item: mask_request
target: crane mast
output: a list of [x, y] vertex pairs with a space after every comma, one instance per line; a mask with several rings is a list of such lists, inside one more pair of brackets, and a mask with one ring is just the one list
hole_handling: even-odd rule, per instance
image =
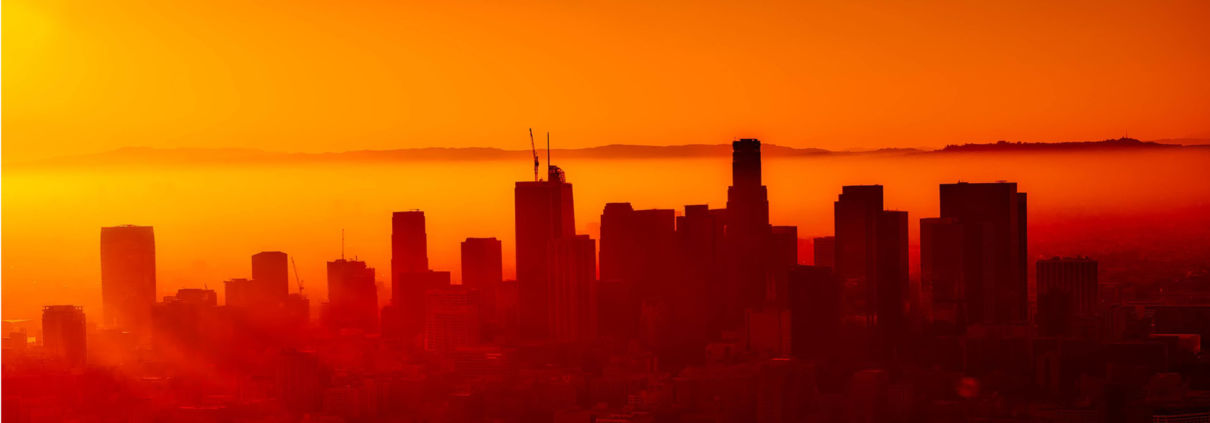
[[540, 181], [539, 172], [539, 159], [537, 154], [532, 131], [532, 128], [529, 128], [529, 134], [531, 141], [531, 152], [533, 157], [534, 175], [535, 181]]
[[292, 255], [290, 256], [291, 264], [294, 271], [297, 287], [298, 285], [299, 294], [302, 295], [303, 291], [303, 282], [299, 276], [296, 264]]

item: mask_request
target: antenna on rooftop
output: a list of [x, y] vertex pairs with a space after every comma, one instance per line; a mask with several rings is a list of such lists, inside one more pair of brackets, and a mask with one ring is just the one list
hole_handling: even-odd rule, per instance
[[547, 162], [548, 168], [549, 168], [551, 164], [550, 151], [550, 139], [549, 132], [546, 133], [547, 149]]

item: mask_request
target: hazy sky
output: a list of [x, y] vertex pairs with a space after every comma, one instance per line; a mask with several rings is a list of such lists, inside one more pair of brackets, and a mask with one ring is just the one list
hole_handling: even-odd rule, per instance
[[692, 1], [480, 3], [419, 2], [217, 1], [127, 2], [4, 0], [3, 5], [3, 155], [6, 162], [129, 146], [247, 147], [289, 151], [332, 151], [432, 146], [527, 147], [526, 128], [553, 132], [556, 145], [720, 143], [738, 136], [756, 136], [775, 144], [845, 149], [905, 146], [931, 147], [964, 141], [1101, 139], [1129, 134], [1143, 139], [1210, 136], [1210, 2], [902, 2], [730, 2]]

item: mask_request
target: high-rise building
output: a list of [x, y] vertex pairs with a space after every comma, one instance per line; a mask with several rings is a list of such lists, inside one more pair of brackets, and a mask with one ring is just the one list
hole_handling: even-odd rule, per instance
[[463, 285], [473, 289], [482, 289], [495, 286], [502, 282], [503, 278], [502, 263], [502, 242], [495, 238], [467, 238], [461, 245], [461, 264]]
[[876, 258], [877, 222], [880, 214], [883, 210], [883, 187], [879, 185], [865, 185], [863, 186], [844, 186], [838, 200], [834, 202], [835, 248], [835, 271], [841, 277], [863, 281], [876, 272]]
[[341, 259], [327, 263], [327, 279], [329, 300], [327, 305], [325, 321], [332, 328], [355, 328], [369, 331], [376, 329], [378, 322], [377, 292], [374, 269], [369, 267], [362, 261]]
[[574, 237], [557, 239], [550, 250], [550, 268], [547, 306], [549, 327], [548, 333], [551, 338], [558, 340], [585, 340], [596, 336], [597, 314], [595, 297], [596, 255], [596, 241], [585, 235], [578, 235]]
[[392, 286], [397, 285], [398, 274], [429, 271], [427, 253], [427, 239], [425, 217], [423, 211], [413, 210], [412, 211], [394, 212], [392, 216], [391, 253]]
[[1096, 310], [1098, 298], [1098, 270], [1096, 261], [1085, 257], [1067, 258], [1056, 258], [1036, 261], [1036, 267], [1038, 312], [1037, 317], [1039, 332], [1045, 336], [1056, 336], [1073, 335], [1077, 320], [1091, 318]]
[[473, 291], [463, 286], [447, 286], [442, 288], [429, 289], [426, 293], [424, 348], [428, 351], [447, 352], [476, 345], [480, 342], [480, 320]]
[[489, 337], [501, 326], [501, 322], [497, 319], [496, 306], [499, 288], [503, 280], [502, 259], [502, 244], [497, 238], [467, 238], [461, 245], [461, 257], [462, 285], [475, 291], [476, 303], [480, 320], [480, 326], [486, 331], [482, 336]]
[[260, 305], [257, 301], [257, 285], [253, 280], [242, 278], [234, 278], [224, 282], [225, 305], [229, 307], [242, 308], [249, 308], [256, 307]]
[[675, 284], [673, 316], [675, 322], [701, 322], [696, 324], [684, 326], [674, 334], [684, 337], [684, 350], [698, 352], [703, 351], [706, 341], [717, 338], [721, 334], [723, 304], [732, 299], [725, 297], [723, 289], [727, 280], [728, 254], [726, 239], [726, 209], [711, 209], [706, 205], [687, 205], [683, 216], [677, 217], [676, 229], [679, 245], [679, 282]]
[[841, 300], [842, 282], [829, 267], [799, 265], [790, 270], [788, 285], [788, 305], [791, 315], [791, 341], [791, 355], [802, 358], [816, 358], [829, 357], [835, 352], [841, 331], [842, 311], [840, 307]]
[[604, 281], [620, 281], [634, 279], [637, 265], [631, 262], [635, 259], [635, 254], [630, 253], [636, 248], [637, 238], [632, 223], [634, 211], [630, 203], [606, 203], [601, 217], [600, 240], [600, 278]]
[[772, 226], [771, 231], [768, 256], [768, 270], [766, 290], [766, 302], [781, 307], [786, 306], [787, 296], [787, 280], [790, 269], [798, 263], [798, 238], [796, 226]]
[[86, 357], [86, 331], [85, 316], [81, 306], [69, 305], [52, 305], [43, 307], [42, 322], [43, 346], [50, 355], [63, 359], [67, 363], [74, 366], [84, 365]]
[[520, 335], [529, 339], [541, 339], [547, 336], [549, 327], [547, 301], [550, 248], [553, 242], [559, 239], [572, 237], [576, 234], [573, 210], [572, 184], [566, 182], [563, 171], [555, 166], [548, 166], [548, 180], [517, 182], [515, 188], [515, 216], [516, 256], [520, 328]]
[[962, 333], [966, 323], [965, 274], [965, 243], [963, 239], [963, 226], [952, 218], [925, 218], [920, 220], [920, 236], [921, 288], [926, 294], [928, 305], [924, 311], [938, 332], [952, 334]]
[[256, 296], [266, 304], [280, 304], [284, 302], [289, 294], [288, 258], [286, 253], [277, 251], [266, 251], [252, 255], [252, 279], [255, 283]]
[[770, 233], [769, 210], [766, 187], [762, 184], [760, 142], [755, 139], [743, 139], [733, 142], [732, 184], [728, 189], [727, 212], [727, 235], [730, 248], [731, 268], [726, 294], [731, 298], [725, 306], [726, 319], [730, 325], [743, 325], [744, 308], [761, 306], [764, 301], [767, 272], [767, 250]]
[[398, 284], [392, 287], [392, 302], [383, 313], [384, 320], [392, 320], [385, 323], [383, 330], [386, 334], [410, 339], [422, 333], [424, 329], [426, 300], [426, 292], [431, 289], [438, 289], [448, 287], [451, 283], [450, 272], [426, 270], [418, 272], [403, 272], [398, 274], [396, 280]]
[[845, 292], [845, 303], [851, 307], [847, 313], [862, 317], [868, 324], [872, 324], [877, 313], [877, 298], [875, 277], [877, 270], [877, 225], [879, 216], [883, 209], [883, 187], [879, 185], [863, 185], [861, 186], [843, 186], [842, 192], [834, 203], [835, 263], [834, 271], [846, 281], [846, 285], [853, 288]]
[[156, 299], [156, 281], [155, 246], [153, 228], [149, 226], [128, 226], [102, 227], [101, 232], [101, 274], [103, 313], [103, 321], [105, 326], [128, 330], [135, 332], [141, 332], [148, 328], [152, 306]]
[[1026, 321], [1028, 312], [1027, 269], [1027, 209], [1026, 194], [1018, 192], [1016, 183], [960, 183], [940, 185], [940, 217], [952, 219], [962, 227], [964, 296], [968, 323], [1020, 323]]
[[835, 264], [835, 236], [814, 237], [812, 241], [813, 253], [813, 265], [825, 267], [834, 268]]
[[908, 213], [904, 211], [881, 211], [878, 217], [876, 251], [877, 266], [876, 271], [877, 320], [880, 345], [876, 348], [885, 354], [894, 355], [901, 346], [908, 327], [906, 309], [909, 297], [908, 228]]

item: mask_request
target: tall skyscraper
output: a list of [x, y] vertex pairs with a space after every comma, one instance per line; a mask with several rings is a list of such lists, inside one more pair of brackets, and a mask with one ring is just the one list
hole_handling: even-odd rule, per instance
[[257, 307], [261, 305], [257, 301], [257, 286], [253, 280], [242, 278], [234, 278], [224, 282], [224, 289], [225, 305], [229, 307], [242, 308], [246, 308]]
[[879, 215], [883, 209], [883, 187], [879, 185], [867, 185], [863, 186], [844, 186], [838, 199], [834, 204], [835, 248], [835, 272], [843, 278], [864, 282], [876, 272], [876, 259], [877, 223]]
[[893, 356], [902, 345], [902, 341], [908, 328], [906, 309], [909, 297], [908, 228], [908, 213], [904, 211], [881, 211], [878, 217], [876, 251], [877, 266], [876, 271], [877, 320], [880, 342], [879, 351]]
[[1036, 265], [1038, 313], [1037, 320], [1040, 333], [1045, 336], [1057, 336], [1074, 335], [1077, 321], [1091, 317], [1095, 314], [1098, 297], [1098, 276], [1097, 261], [1085, 257], [1067, 258], [1055, 258], [1037, 261]]
[[786, 306], [787, 296], [787, 280], [790, 269], [798, 263], [798, 234], [796, 226], [772, 226], [771, 231], [768, 259], [768, 271], [766, 291], [766, 302], [781, 307]]
[[81, 306], [70, 305], [53, 305], [43, 307], [42, 322], [42, 339], [45, 350], [52, 356], [60, 358], [70, 365], [77, 366], [84, 364], [86, 357], [86, 331], [85, 316]]
[[960, 183], [940, 185], [940, 217], [952, 219], [962, 227], [963, 255], [963, 277], [968, 321], [972, 323], [1017, 323], [1026, 321], [1028, 309], [1027, 272], [1027, 217], [1026, 194], [1018, 192], [1016, 183]]
[[788, 307], [791, 313], [791, 355], [802, 358], [819, 358], [831, 356], [836, 350], [842, 320], [841, 299], [842, 281], [833, 272], [831, 268], [819, 266], [803, 266], [799, 265], [790, 270], [788, 285]]
[[920, 234], [921, 288], [928, 294], [926, 297], [929, 304], [925, 312], [939, 332], [951, 334], [962, 333], [966, 323], [965, 274], [965, 243], [963, 239], [963, 228], [954, 218], [925, 218], [920, 220]]
[[833, 268], [835, 267], [835, 236], [814, 237], [812, 241], [813, 253], [813, 265], [818, 266]]
[[369, 331], [377, 328], [378, 318], [377, 293], [374, 268], [369, 268], [364, 261], [342, 259], [327, 262], [328, 301], [325, 319], [328, 325], [335, 328], [355, 328]]
[[414, 210], [412, 211], [394, 212], [392, 216], [391, 257], [392, 285], [394, 285], [399, 273], [407, 272], [421, 272], [429, 270], [427, 254], [427, 240], [424, 211]]
[[676, 288], [673, 313], [675, 321], [701, 323], [687, 326], [677, 333], [686, 337], [685, 349], [700, 352], [707, 340], [716, 338], [721, 334], [723, 304], [731, 299], [724, 295], [728, 265], [728, 251], [726, 241], [726, 209], [711, 209], [706, 205], [686, 205], [683, 216], [677, 217], [676, 229], [679, 245], [681, 270]]
[[502, 282], [502, 242], [495, 238], [467, 238], [461, 245], [461, 264], [463, 285], [475, 289], [482, 289], [486, 287], [492, 287]]
[[585, 235], [578, 235], [574, 237], [558, 239], [552, 244], [549, 261], [550, 265], [548, 297], [546, 308], [549, 314], [547, 321], [549, 325], [548, 333], [551, 338], [559, 340], [585, 340], [596, 336], [597, 314], [595, 297], [596, 255], [596, 241]]
[[153, 228], [149, 226], [128, 226], [106, 227], [101, 228], [101, 276], [104, 325], [136, 332], [142, 332], [149, 327], [152, 306], [156, 299], [156, 279], [155, 246]]
[[725, 307], [728, 322], [733, 325], [742, 324], [745, 308], [763, 305], [766, 284], [768, 243], [770, 234], [769, 211], [766, 186], [762, 185], [760, 143], [757, 139], [742, 139], [733, 142], [732, 184], [728, 189], [727, 212], [727, 235], [732, 257], [729, 283], [726, 290], [731, 299]]
[[252, 279], [255, 283], [258, 295], [263, 300], [277, 304], [283, 303], [289, 294], [288, 258], [286, 253], [277, 251], [268, 251], [258, 253], [252, 256]]
[[475, 297], [481, 328], [486, 332], [482, 335], [487, 338], [494, 334], [495, 329], [501, 328], [501, 322], [497, 318], [496, 305], [498, 301], [498, 291], [503, 280], [502, 275], [502, 244], [497, 238], [467, 238], [461, 245], [461, 256], [462, 286], [475, 291]]
[[424, 348], [428, 351], [447, 352], [476, 345], [480, 342], [480, 321], [473, 291], [463, 286], [447, 286], [442, 288], [429, 289], [426, 293]]
[[547, 294], [549, 266], [549, 251], [554, 241], [575, 236], [575, 224], [573, 210], [572, 185], [566, 182], [563, 171], [555, 166], [548, 166], [548, 180], [517, 182], [515, 188], [515, 215], [516, 255], [520, 329], [521, 336], [530, 339], [541, 339], [547, 336], [549, 326], [547, 304]]

